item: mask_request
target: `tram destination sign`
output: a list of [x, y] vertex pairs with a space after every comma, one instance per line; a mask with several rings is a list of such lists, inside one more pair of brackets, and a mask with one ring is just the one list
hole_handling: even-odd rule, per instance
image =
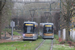
[[33, 26], [33, 24], [24, 24], [27, 26]]
[[52, 25], [45, 25], [45, 27], [52, 27]]

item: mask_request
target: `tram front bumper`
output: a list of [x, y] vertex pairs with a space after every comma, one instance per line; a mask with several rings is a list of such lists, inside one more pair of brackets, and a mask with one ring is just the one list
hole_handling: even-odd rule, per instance
[[41, 37], [44, 38], [49, 39], [54, 38], [54, 34], [53, 36], [45, 36]]
[[37, 38], [37, 36], [32, 36], [34, 37], [23, 37], [23, 39], [28, 40], [33, 40], [31, 39], [36, 40]]
[[35, 40], [37, 38], [22, 38], [25, 39], [34, 39]]

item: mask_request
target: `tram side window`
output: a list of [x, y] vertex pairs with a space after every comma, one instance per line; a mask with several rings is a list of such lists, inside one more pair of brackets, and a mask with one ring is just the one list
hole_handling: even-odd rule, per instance
[[24, 27], [24, 31], [26, 34], [27, 30], [27, 27]]
[[23, 27], [23, 32], [26, 33], [27, 31], [26, 27], [27, 28], [25, 25], [25, 23]]
[[35, 27], [34, 29], [34, 33], [37, 33], [37, 29]]

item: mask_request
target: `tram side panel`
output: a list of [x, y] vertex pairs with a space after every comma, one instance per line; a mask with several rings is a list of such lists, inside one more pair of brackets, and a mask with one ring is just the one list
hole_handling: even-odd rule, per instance
[[37, 40], [38, 36], [38, 26], [36, 24], [35, 27], [34, 32], [35, 34], [34, 38], [36, 38]]

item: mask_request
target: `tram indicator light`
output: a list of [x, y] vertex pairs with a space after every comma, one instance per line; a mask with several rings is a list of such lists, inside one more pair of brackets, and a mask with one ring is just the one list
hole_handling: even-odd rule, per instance
[[36, 28], [36, 25], [35, 26]]

